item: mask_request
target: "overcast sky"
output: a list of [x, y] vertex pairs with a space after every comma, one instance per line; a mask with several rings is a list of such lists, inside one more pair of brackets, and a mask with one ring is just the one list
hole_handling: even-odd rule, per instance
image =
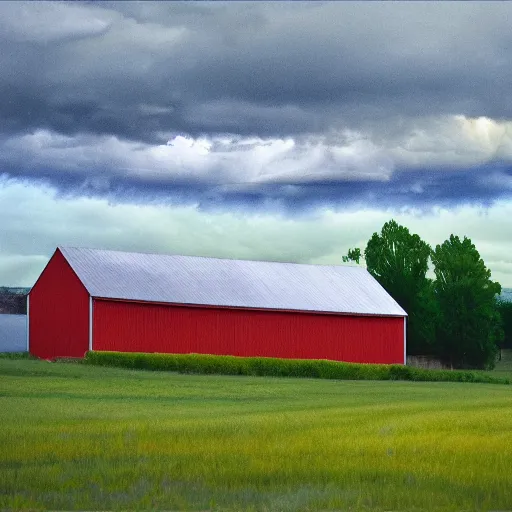
[[152, 252], [337, 264], [350, 246], [364, 247], [370, 236], [392, 217], [433, 245], [441, 243], [452, 233], [471, 238], [497, 281], [512, 288], [512, 4], [506, 2], [281, 2], [143, 2], [0, 2], [0, 285], [31, 286], [58, 244]]

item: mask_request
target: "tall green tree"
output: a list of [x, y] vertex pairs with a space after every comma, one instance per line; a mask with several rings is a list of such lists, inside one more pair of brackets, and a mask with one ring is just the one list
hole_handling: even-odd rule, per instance
[[451, 235], [443, 244], [437, 245], [432, 255], [436, 279], [434, 289], [440, 308], [440, 320], [438, 334], [441, 356], [455, 367], [466, 367], [489, 368], [494, 366], [498, 343], [503, 335], [501, 329], [496, 297], [501, 291], [500, 284], [491, 280], [491, 271], [487, 269], [476, 248], [469, 238], [465, 237], [461, 240], [458, 236]]
[[394, 219], [384, 224], [380, 233], [374, 233], [368, 242], [364, 254], [368, 270], [408, 314], [407, 325], [407, 353], [414, 355], [435, 353], [435, 327], [438, 314], [436, 302], [434, 298], [432, 281], [427, 278], [428, 264], [431, 251], [431, 247], [416, 234], [411, 234], [407, 228], [398, 224]]

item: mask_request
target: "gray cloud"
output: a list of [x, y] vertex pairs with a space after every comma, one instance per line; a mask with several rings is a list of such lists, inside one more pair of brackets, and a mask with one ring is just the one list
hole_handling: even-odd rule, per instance
[[[269, 3], [133, 3], [45, 4], [0, 4], [3, 33], [1, 67], [10, 71], [0, 76], [0, 89], [3, 99], [0, 114], [5, 119], [4, 130], [18, 132], [44, 127], [65, 134], [84, 132], [115, 135], [133, 140], [158, 141], [161, 133], [173, 132], [202, 133], [235, 133], [248, 135], [279, 136], [321, 132], [342, 127], [358, 128], [394, 116], [409, 117], [450, 113], [499, 118], [511, 118], [512, 98], [509, 86], [512, 76], [511, 37], [507, 20], [512, 8], [505, 3], [383, 3], [353, 4], [348, 2], [283, 4]], [[50, 24], [55, 17], [65, 21], [61, 24]]]
[[78, 5], [67, 5], [59, 3], [39, 3], [5, 2], [2, 9], [2, 16], [0, 20], [0, 30], [2, 34], [2, 39], [19, 43], [50, 44], [75, 41], [79, 39], [104, 35], [111, 26], [113, 18], [109, 13], [95, 9], [84, 10]]
[[427, 209], [437, 205], [472, 203], [490, 204], [495, 200], [512, 196], [512, 123], [495, 121], [487, 118], [469, 119], [462, 116], [447, 116], [440, 118], [417, 119], [387, 133], [383, 128], [368, 133], [347, 131], [323, 135], [270, 138], [231, 136], [175, 137], [165, 144], [154, 144], [88, 134], [69, 136], [45, 130], [0, 140], [0, 168], [9, 175], [18, 179], [45, 180], [65, 194], [103, 196], [115, 201], [177, 201], [183, 204], [196, 204], [205, 209], [232, 207], [301, 211], [328, 205], [339, 207], [351, 205], [413, 206]]

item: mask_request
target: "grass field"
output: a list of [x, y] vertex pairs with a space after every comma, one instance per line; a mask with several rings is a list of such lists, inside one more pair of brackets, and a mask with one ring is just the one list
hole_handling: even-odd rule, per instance
[[26, 360], [0, 360], [0, 508], [71, 510], [155, 509], [178, 510], [512, 510], [512, 386], [452, 383], [338, 381], [280, 378], [178, 375]]

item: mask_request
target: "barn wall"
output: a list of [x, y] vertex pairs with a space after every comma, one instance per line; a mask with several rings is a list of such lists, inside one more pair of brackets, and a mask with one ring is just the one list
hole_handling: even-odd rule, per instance
[[88, 293], [61, 253], [57, 250], [31, 291], [29, 298], [30, 303], [29, 318], [29, 347], [30, 353], [38, 357], [48, 359], [56, 357], [83, 357], [88, 348], [89, 330], [89, 297]]
[[404, 318], [390, 317], [386, 318], [353, 316], [323, 315], [319, 314], [174, 306], [102, 300], [95, 299], [94, 304], [93, 326], [94, 350], [138, 352], [199, 353], [244, 356], [266, 356], [271, 357], [325, 359], [355, 362], [404, 363]]

